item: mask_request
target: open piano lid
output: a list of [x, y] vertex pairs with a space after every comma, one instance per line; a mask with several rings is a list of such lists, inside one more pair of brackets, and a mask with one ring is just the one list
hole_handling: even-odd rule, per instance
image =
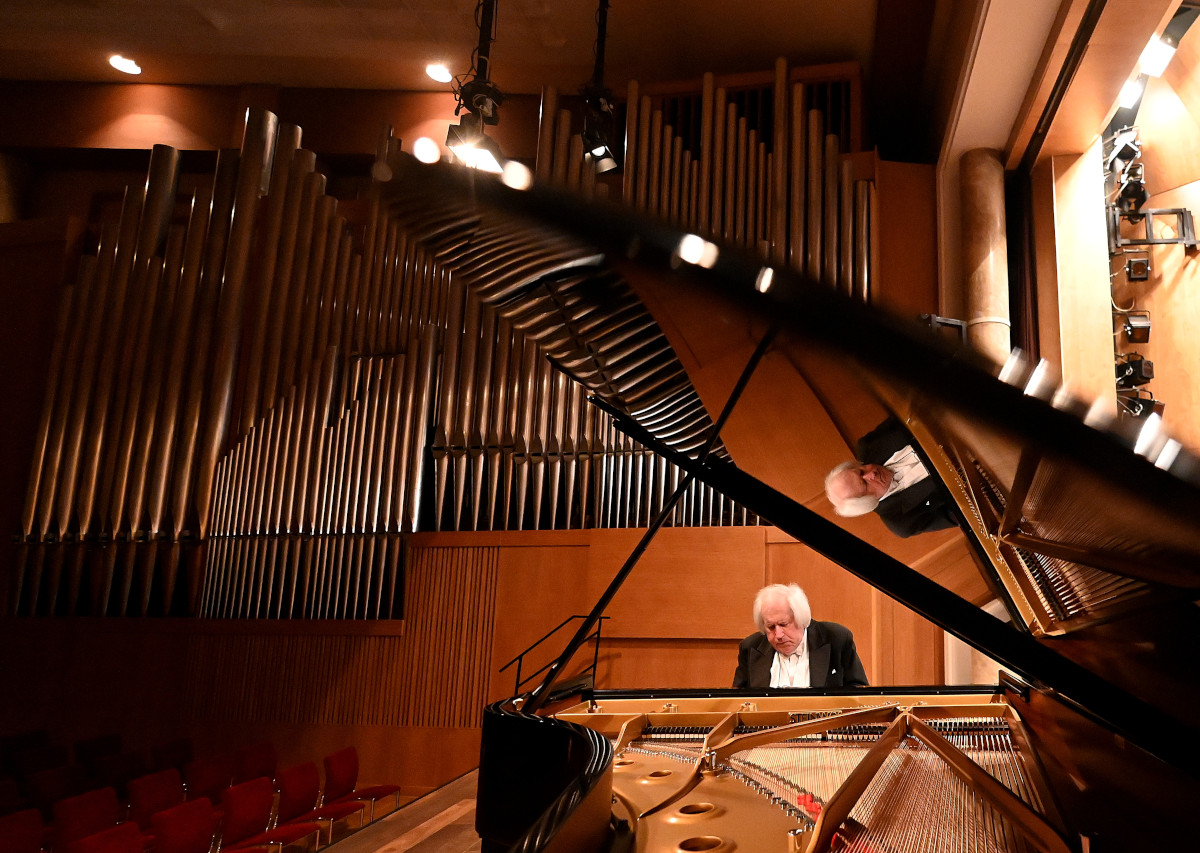
[[[542, 324], [559, 324], [577, 357], [547, 353], [566, 372], [585, 384], [626, 432], [783, 530], [986, 654], [1023, 679], [1040, 699], [1098, 726], [1116, 740], [1194, 779], [1200, 767], [1200, 681], [1196, 662], [1200, 632], [1200, 462], [1171, 439], [1127, 421], [1090, 426], [1089, 409], [1016, 361], [1001, 380], [994, 368], [968, 349], [780, 268], [763, 293], [763, 262], [723, 248], [701, 266], [680, 261], [681, 230], [608, 206], [542, 188], [516, 190], [488, 177], [406, 162], [385, 199], [434, 245], [450, 232], [464, 272], [472, 269], [471, 233], [505, 231], [521, 250], [526, 273], [484, 297], [515, 312], [538, 305]], [[761, 472], [744, 470], [724, 443], [701, 461], [694, 456], [716, 416], [663, 421], [663, 408], [693, 406], [696, 392], [677, 380], [631, 388], [612, 381], [603, 341], [589, 341], [581, 317], [605, 310], [632, 291], [650, 316], [674, 300], [695, 299], [726, 329], [736, 329], [747, 354], [770, 334], [770, 349], [793, 366], [796, 382], [825, 404], [827, 421], [844, 428], [848, 417], [838, 400], [865, 400], [903, 419], [962, 510], [964, 529], [988, 585], [1009, 611], [1005, 623], [805, 507]], [[806, 443], [777, 436], [779, 455], [806, 453]], [[570, 279], [571, 299], [554, 299], [556, 286]], [[673, 366], [654, 377], [684, 375]], [[479, 287], [489, 278], [479, 264]]]

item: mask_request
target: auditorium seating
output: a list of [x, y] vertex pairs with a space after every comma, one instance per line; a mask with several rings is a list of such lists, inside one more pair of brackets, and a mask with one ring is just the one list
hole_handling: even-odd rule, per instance
[[0, 816], [30, 808], [33, 801], [22, 792], [15, 778], [11, 776], [0, 777]]
[[319, 771], [315, 762], [310, 761], [286, 768], [279, 773], [277, 781], [278, 796], [277, 811], [277, 825], [301, 823], [318, 823], [323, 829], [321, 844], [327, 845], [364, 825], [368, 804], [361, 802], [332, 803], [324, 806], [319, 806], [321, 792]]
[[183, 776], [189, 800], [206, 797], [215, 805], [219, 803], [221, 792], [233, 782], [234, 768], [234, 758], [232, 753], [220, 753], [215, 755], [197, 757], [185, 765]]
[[120, 804], [114, 789], [109, 787], [90, 791], [53, 803], [54, 844], [59, 847], [118, 824], [120, 817]]
[[93, 783], [96, 787], [113, 787], [122, 801], [128, 798], [128, 785], [131, 780], [145, 774], [149, 769], [145, 756], [139, 752], [124, 751], [102, 756], [95, 759], [91, 775]]
[[217, 815], [209, 799], [201, 797], [156, 813], [151, 818], [151, 831], [154, 841], [154, 853], [210, 853], [218, 826]]
[[94, 776], [96, 772], [98, 762], [102, 759], [119, 754], [122, 750], [122, 739], [118, 733], [107, 733], [77, 741], [73, 748], [74, 762], [83, 766], [88, 773]]
[[276, 792], [270, 780], [264, 776], [227, 787], [221, 794], [221, 807], [223, 812], [221, 850], [237, 850], [270, 845], [309, 851], [316, 850], [321, 836], [321, 827], [316, 823], [295, 823], [271, 829], [272, 811]]
[[[280, 853], [283, 846], [308, 852], [345, 838], [398, 807], [401, 801], [398, 785], [358, 786], [358, 750], [351, 746], [323, 756], [324, 775], [315, 757], [279, 770], [275, 744], [265, 739], [225, 751], [192, 757], [192, 743], [187, 737], [145, 752], [122, 751], [117, 736], [103, 736], [75, 742], [69, 751], [40, 736], [21, 743], [7, 738], [8, 758], [21, 768], [38, 768], [28, 778], [0, 777], [1, 853], [126, 853], [137, 834], [138, 853], [209, 853], [214, 840], [222, 848], [240, 853]], [[55, 764], [70, 754], [77, 760]]]
[[400, 805], [400, 788], [396, 785], [385, 784], [356, 788], [359, 767], [357, 750], [352, 745], [324, 757], [325, 786], [322, 805], [360, 801], [368, 803], [368, 821], [372, 821], [395, 810]]
[[33, 807], [0, 816], [0, 853], [38, 853], [43, 847], [46, 831], [41, 811]]
[[66, 764], [36, 771], [25, 778], [24, 789], [33, 805], [39, 808], [47, 819], [51, 819], [53, 803], [84, 793], [89, 789], [87, 774], [79, 764]]
[[179, 771], [171, 767], [152, 773], [146, 774], [130, 781], [128, 787], [128, 819], [136, 823], [145, 831], [150, 831], [152, 817], [156, 813], [180, 804], [185, 801], [185, 790]]
[[131, 822], [124, 822], [101, 831], [70, 842], [60, 849], [56, 848], [55, 853], [143, 853], [143, 836], [137, 825]]

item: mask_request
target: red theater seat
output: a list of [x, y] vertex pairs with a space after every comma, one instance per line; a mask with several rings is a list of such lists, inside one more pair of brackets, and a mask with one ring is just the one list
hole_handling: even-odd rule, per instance
[[367, 813], [367, 804], [359, 801], [336, 803], [320, 806], [320, 777], [316, 762], [307, 762], [284, 769], [278, 776], [277, 785], [279, 795], [277, 809], [277, 825], [300, 823], [318, 823], [323, 829], [321, 842], [324, 846], [333, 842], [335, 831], [339, 838], [364, 825]]
[[322, 805], [357, 801], [368, 802], [368, 820], [372, 821], [395, 810], [400, 805], [400, 786], [385, 784], [356, 788], [359, 767], [356, 747], [350, 746], [324, 757], [325, 785]]
[[219, 802], [221, 792], [232, 784], [234, 769], [234, 759], [232, 754], [221, 754], [196, 758], [185, 765], [183, 776], [189, 801], [203, 796], [215, 805]]
[[128, 784], [129, 800], [129, 819], [135, 822], [145, 831], [150, 831], [151, 819], [154, 814], [177, 805], [185, 801], [185, 791], [179, 771], [174, 768], [168, 768], [157, 772], [144, 775], [132, 780]]
[[63, 853], [143, 853], [143, 836], [137, 825], [131, 822], [126, 822], [66, 844]]
[[33, 808], [23, 809], [0, 817], [0, 852], [5, 853], [39, 853], [43, 846], [46, 828], [40, 810]]
[[209, 853], [217, 830], [218, 818], [212, 804], [207, 798], [199, 798], [156, 813], [151, 817], [151, 831], [154, 841], [154, 853]]
[[120, 805], [114, 788], [106, 787], [61, 800], [52, 805], [55, 843], [58, 847], [115, 826], [120, 819]]
[[321, 828], [318, 823], [296, 823], [270, 829], [275, 793], [273, 785], [267, 778], [261, 777], [226, 788], [221, 795], [223, 817], [221, 849], [226, 850], [240, 850], [244, 848], [268, 846], [290, 847], [311, 851], [319, 845]]

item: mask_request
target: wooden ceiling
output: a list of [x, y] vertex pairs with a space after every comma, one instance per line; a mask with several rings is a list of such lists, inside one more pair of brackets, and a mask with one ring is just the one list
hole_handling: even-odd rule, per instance
[[[426, 63], [442, 59], [455, 74], [467, 74], [479, 35], [474, 0], [86, 0], [6, 0], [0, 7], [0, 79], [128, 82], [128, 78], [107, 66], [107, 56], [115, 51], [135, 58], [144, 70], [138, 80], [153, 83], [240, 85], [250, 83], [289, 86], [417, 90], [445, 90], [423, 74]], [[706, 71], [729, 72], [763, 69], [778, 55], [806, 64], [853, 59], [868, 67], [874, 42], [877, 0], [843, 0], [837, 3], [771, 0], [739, 5], [715, 0], [611, 1], [607, 17], [605, 82], [684, 79]], [[505, 0], [496, 4], [495, 42], [491, 49], [492, 80], [506, 93], [537, 93], [546, 83], [570, 92], [593, 77], [598, 0]]]

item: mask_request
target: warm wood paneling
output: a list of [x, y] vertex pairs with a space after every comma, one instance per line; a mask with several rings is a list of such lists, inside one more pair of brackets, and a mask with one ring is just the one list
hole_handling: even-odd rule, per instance
[[[626, 638], [740, 638], [745, 635], [737, 608], [738, 602], [749, 601], [763, 584], [765, 555], [765, 535], [763, 527], [660, 530], [607, 610], [612, 619], [606, 624], [604, 633]], [[589, 552], [587, 591], [592, 601], [597, 599], [631, 553], [642, 531], [612, 531], [595, 538]]]
[[[1104, 218], [1104, 190], [1100, 178], [1102, 173], [1100, 141], [1097, 137], [1090, 150], [1083, 155], [1055, 157], [1052, 165], [1054, 190], [1052, 211], [1038, 209], [1034, 217], [1052, 216], [1055, 225], [1053, 250], [1057, 263], [1055, 268], [1061, 362], [1058, 366], [1065, 386], [1084, 401], [1106, 399], [1115, 412], [1115, 397], [1112, 350], [1107, 233]], [[1040, 292], [1053, 285], [1041, 281]], [[1040, 203], [1045, 204], [1047, 197], [1039, 196]]]
[[[497, 594], [493, 614], [494, 636], [489, 699], [496, 700], [513, 695], [517, 677], [516, 665], [501, 674], [500, 669], [572, 615], [587, 615], [596, 600], [587, 593], [586, 575], [589, 556], [587, 545], [571, 545], [569, 537], [568, 544], [556, 547], [547, 543], [539, 547], [516, 545], [499, 549]], [[567, 626], [521, 662], [521, 679], [527, 678], [554, 659], [579, 625], [577, 621]], [[522, 541], [518, 536], [510, 536], [510, 540]], [[539, 683], [533, 680], [527, 690]], [[608, 622], [602, 628], [607, 634]]]
[[603, 688], [721, 688], [731, 686], [737, 662], [737, 640], [680, 639], [661, 641], [619, 638], [604, 641], [598, 666], [597, 685]]

